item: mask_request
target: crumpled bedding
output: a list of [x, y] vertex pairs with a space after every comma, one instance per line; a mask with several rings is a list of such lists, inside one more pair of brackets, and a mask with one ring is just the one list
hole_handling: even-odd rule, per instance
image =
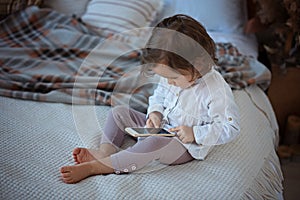
[[[114, 105], [129, 102], [131, 106], [140, 111], [146, 111], [148, 97], [152, 92], [155, 85], [152, 80], [141, 75], [140, 68], [139, 49], [133, 44], [140, 41], [142, 37], [126, 39], [127, 36], [117, 35], [106, 38], [97, 34], [78, 19], [47, 9], [42, 9], [32, 6], [21, 12], [12, 15], [0, 23], [0, 95], [9, 97], [39, 101], [81, 104]], [[259, 84], [264, 90], [268, 87], [270, 80], [270, 73], [263, 65], [253, 58], [241, 55], [236, 47], [229, 43], [217, 43], [218, 69], [233, 89], [241, 89], [253, 84]]]

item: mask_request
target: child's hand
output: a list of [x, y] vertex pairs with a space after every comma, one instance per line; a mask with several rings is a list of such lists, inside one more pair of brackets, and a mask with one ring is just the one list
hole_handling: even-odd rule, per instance
[[148, 118], [146, 122], [146, 127], [149, 128], [160, 128], [162, 119], [162, 114], [159, 112], [155, 111], [155, 112], [150, 113]]
[[184, 126], [179, 126], [177, 127], [168, 129], [170, 130], [168, 131], [175, 132], [176, 132], [179, 139], [184, 143], [191, 143], [195, 141], [193, 130], [193, 128], [192, 127]]

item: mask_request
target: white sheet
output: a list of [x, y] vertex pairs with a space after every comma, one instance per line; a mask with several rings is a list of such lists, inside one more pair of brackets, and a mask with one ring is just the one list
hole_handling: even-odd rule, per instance
[[[263, 199], [267, 197], [277, 198], [277, 194], [282, 191], [282, 176], [278, 159], [275, 152], [275, 145], [277, 138], [277, 126], [273, 111], [266, 96], [258, 87], [254, 86], [245, 90], [235, 91], [234, 95], [241, 112], [241, 125], [242, 133], [234, 142], [214, 148], [205, 161], [195, 161], [182, 165], [167, 167], [163, 165], [154, 163], [148, 167], [132, 174], [126, 175], [118, 175], [96, 176], [88, 178], [77, 184], [72, 185], [64, 184], [59, 177], [59, 168], [64, 165], [74, 165], [71, 154], [73, 148], [80, 146], [97, 147], [107, 112], [110, 108], [103, 106], [74, 106], [56, 103], [44, 103], [0, 97], [1, 112], [0, 117], [0, 132], [1, 138], [0, 153], [0, 179], [1, 183], [0, 190], [0, 199], [142, 199], [194, 199], [201, 196], [201, 199]], [[128, 140], [128, 145], [133, 140]]]

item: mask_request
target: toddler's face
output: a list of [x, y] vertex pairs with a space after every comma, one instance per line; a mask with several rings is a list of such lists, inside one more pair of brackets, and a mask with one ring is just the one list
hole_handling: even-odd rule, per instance
[[189, 87], [195, 83], [195, 81], [191, 81], [192, 79], [191, 75], [185, 75], [181, 74], [173, 69], [165, 65], [158, 65], [152, 69], [154, 73], [158, 75], [167, 79], [168, 80], [168, 84], [173, 85], [180, 88], [185, 89]]

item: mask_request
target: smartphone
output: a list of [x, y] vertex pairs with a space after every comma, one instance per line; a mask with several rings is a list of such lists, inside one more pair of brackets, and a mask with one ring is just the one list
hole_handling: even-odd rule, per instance
[[163, 136], [172, 137], [176, 135], [176, 133], [173, 133], [161, 128], [152, 128], [134, 127], [129, 127], [125, 128], [125, 131], [134, 137], [141, 137], [156, 136]]

